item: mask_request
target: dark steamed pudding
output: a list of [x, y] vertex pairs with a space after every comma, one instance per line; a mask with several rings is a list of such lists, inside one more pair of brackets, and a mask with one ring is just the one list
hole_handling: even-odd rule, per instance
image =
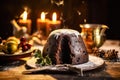
[[47, 55], [51, 58], [52, 62], [52, 64], [74, 64], [72, 65], [80, 64], [88, 62], [89, 59], [86, 47], [79, 32], [75, 30], [71, 29], [59, 29], [55, 30], [52, 32], [50, 34], [45, 45], [44, 44], [43, 53], [43, 57], [47, 56]]

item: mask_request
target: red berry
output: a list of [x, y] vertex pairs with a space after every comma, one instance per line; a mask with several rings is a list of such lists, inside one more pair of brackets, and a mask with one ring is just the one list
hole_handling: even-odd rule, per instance
[[26, 45], [26, 42], [20, 42], [20, 45], [21, 47]]
[[28, 43], [28, 44], [25, 45], [29, 48], [27, 49], [30, 49], [32, 45]]
[[29, 50], [30, 49], [32, 45], [28, 43], [27, 44], [27, 39], [25, 37], [21, 37], [20, 40], [20, 44], [19, 45], [22, 49], [23, 52]]
[[22, 42], [26, 42], [26, 38], [24, 37], [23, 37], [19, 40]]
[[25, 44], [25, 46], [22, 46], [22, 50], [23, 52], [28, 50], [28, 48]]

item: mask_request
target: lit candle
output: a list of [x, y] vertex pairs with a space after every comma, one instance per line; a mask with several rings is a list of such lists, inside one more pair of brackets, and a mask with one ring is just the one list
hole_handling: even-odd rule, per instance
[[56, 29], [59, 29], [61, 25], [61, 21], [59, 20], [57, 20], [57, 15], [55, 11], [52, 16], [52, 21], [49, 21], [48, 26], [47, 30], [48, 28], [47, 32], [48, 34], [52, 31]]
[[47, 31], [46, 33], [47, 29], [47, 27], [48, 19], [46, 19], [45, 12], [42, 12], [40, 16], [41, 17], [37, 19], [37, 30], [40, 31], [43, 36], [46, 36], [47, 34], [46, 35]]
[[27, 27], [27, 31], [30, 35], [31, 33], [31, 20], [29, 19], [27, 19], [28, 14], [26, 10], [21, 14], [22, 19], [19, 20], [18, 23], [20, 26], [24, 26]]
[[41, 14], [41, 20], [44, 21], [45, 21], [45, 13], [43, 11]]
[[57, 19], [57, 15], [54, 11], [52, 18], [52, 21], [55, 23]]

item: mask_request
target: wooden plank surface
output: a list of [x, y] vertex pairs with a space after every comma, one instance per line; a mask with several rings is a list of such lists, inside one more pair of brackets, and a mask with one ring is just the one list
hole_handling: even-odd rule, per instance
[[[105, 64], [101, 67], [97, 69], [89, 71], [83, 72], [83, 76], [80, 76], [76, 74], [63, 74], [65, 73], [61, 74], [46, 74], [48, 73], [42, 74], [23, 74], [21, 73], [29, 68], [26, 65], [26, 60], [30, 58], [25, 58], [25, 59], [20, 61], [16, 61], [12, 63], [7, 64], [3, 64], [1, 65], [0, 63], [0, 80], [120, 80], [120, 62], [113, 62], [105, 61]], [[2, 63], [4, 63], [3, 61]]]
[[77, 80], [81, 78], [84, 80], [85, 79], [94, 79], [98, 80], [98, 78], [105, 79], [114, 79], [112, 80], [116, 79], [114, 80], [120, 79], [120, 62], [106, 62], [104, 63], [106, 64], [101, 67], [97, 69], [90, 71], [83, 72], [84, 75], [82, 77], [77, 75], [78, 74], [63, 74], [65, 73], [61, 74], [46, 74], [48, 73], [42, 74], [22, 74], [23, 71], [26, 70], [25, 63], [24, 64], [13, 67], [9, 67], [8, 69], [1, 71], [0, 72], [0, 80], [64, 80], [62, 79], [67, 80], [74, 80], [78, 79]]

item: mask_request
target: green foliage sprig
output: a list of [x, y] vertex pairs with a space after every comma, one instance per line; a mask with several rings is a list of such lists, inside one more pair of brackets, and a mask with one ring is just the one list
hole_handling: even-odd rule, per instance
[[37, 60], [36, 64], [39, 64], [41, 66], [45, 66], [52, 65], [52, 64], [51, 57], [50, 59], [48, 55], [44, 57], [42, 55], [41, 50], [37, 49], [36, 48], [34, 56]]

